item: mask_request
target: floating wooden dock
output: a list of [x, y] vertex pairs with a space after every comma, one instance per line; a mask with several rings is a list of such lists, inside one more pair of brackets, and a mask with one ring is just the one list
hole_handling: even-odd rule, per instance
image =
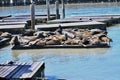
[[93, 21], [102, 22], [108, 25], [109, 26], [113, 24], [115, 24], [120, 23], [120, 14], [108, 14], [104, 15], [93, 15], [95, 16], [92, 15], [88, 16], [90, 15], [86, 16], [73, 16], [68, 18], [62, 19], [60, 19], [48, 21], [48, 23], [64, 23], [77, 22], [89, 22]]
[[105, 24], [101, 22], [91, 21], [93, 22], [76, 22], [68, 23], [64, 23], [50, 24], [36, 25], [35, 28], [39, 30], [40, 29], [41, 30], [43, 30], [50, 29], [48, 30], [52, 29], [50, 30], [56, 29], [60, 26], [63, 28], [81, 28], [86, 29], [84, 28], [92, 29], [96, 28], [104, 30], [106, 30], [106, 24]]
[[9, 62], [7, 63], [1, 63], [0, 66], [0, 80], [13, 80], [17, 79], [24, 80], [33, 80], [34, 78], [34, 80], [39, 77], [40, 78], [42, 78], [40, 79], [44, 78], [44, 74], [45, 64], [44, 62], [39, 62], [27, 63], [23, 62], [25, 63], [17, 62]]
[[5, 19], [3, 18], [11, 17], [11, 15], [2, 15], [4, 16], [0, 16], [0, 19]]
[[[36, 20], [35, 25], [36, 23], [35, 28], [36, 29], [44, 29], [42, 30], [46, 29], [45, 30], [55, 29], [60, 25], [64, 28], [68, 28], [70, 27], [75, 28], [73, 27], [82, 28], [93, 28], [106, 29], [107, 26], [112, 26], [110, 25], [120, 23], [120, 14], [112, 15], [114, 14], [108, 15], [96, 15], [92, 16], [94, 15], [90, 16], [73, 16], [68, 18], [62, 19], [53, 20], [56, 18], [55, 14], [51, 14], [50, 17], [51, 20], [46, 23], [47, 19], [47, 15], [35, 15], [35, 22]], [[30, 15], [20, 15], [16, 16], [18, 15], [10, 17], [9, 17], [1, 19], [0, 22], [0, 30], [7, 31], [9, 32], [11, 29], [11, 32], [15, 30], [15, 33], [16, 32], [20, 32], [24, 30], [25, 29], [29, 29], [31, 25], [29, 24], [31, 23], [30, 19]], [[20, 31], [16, 31], [17, 30], [22, 30]]]
[[[30, 15], [18, 15], [14, 16], [3, 18], [0, 20], [0, 30], [3, 31], [12, 32], [16, 32], [14, 33], [19, 32], [17, 33], [24, 31], [24, 29], [29, 29], [31, 24]], [[47, 20], [47, 15], [35, 15], [35, 19], [36, 23], [35, 21], [36, 24], [42, 23], [45, 23]], [[52, 20], [56, 18], [56, 15], [55, 14], [51, 14], [50, 17], [51, 21]]]

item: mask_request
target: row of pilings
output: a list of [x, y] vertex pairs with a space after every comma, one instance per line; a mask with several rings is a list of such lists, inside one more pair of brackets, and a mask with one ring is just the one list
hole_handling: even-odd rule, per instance
[[[29, 5], [31, 4], [32, 0], [0, 0], [0, 6], [16, 6]], [[38, 5], [41, 4], [41, 5], [46, 4], [46, 0], [33, 0], [37, 6]], [[54, 4], [56, 0], [49, 0], [51, 4]]]
[[[30, 5], [32, 1], [32, 0], [0, 0], [0, 6], [17, 6]], [[65, 3], [86, 3], [91, 2], [89, 3], [93, 2], [91, 3], [102, 2], [120, 2], [120, 0], [64, 0]], [[46, 0], [33, 0], [34, 1], [36, 5], [42, 5], [46, 4]], [[49, 0], [50, 2], [50, 4], [55, 4], [55, 2], [56, 0]], [[60, 2], [61, 4], [61, 0], [58, 0]]]

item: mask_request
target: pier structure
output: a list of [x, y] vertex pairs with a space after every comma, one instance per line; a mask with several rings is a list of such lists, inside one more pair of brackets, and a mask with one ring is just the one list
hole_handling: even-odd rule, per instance
[[[82, 28], [93, 28], [97, 27], [95, 28], [107, 29], [105, 28], [114, 24], [120, 23], [120, 15], [118, 14], [114, 15], [110, 14], [112, 15], [108, 14], [110, 15], [103, 15], [87, 16], [73, 16], [68, 18], [60, 19], [56, 19], [56, 14], [50, 14], [50, 21], [47, 21], [47, 17], [48, 19], [47, 15], [35, 15], [35, 29], [44, 29], [42, 28], [48, 29], [48, 30], [53, 28], [53, 30], [56, 26], [56, 28], [60, 25], [65, 28], [67, 27], [68, 28], [72, 27], [73, 29], [73, 27]], [[31, 23], [30, 15], [17, 15], [19, 16], [14, 16], [10, 17], [4, 16], [2, 17], [1, 15], [0, 24], [0, 30], [3, 31], [9, 31], [13, 32], [10, 30], [15, 30], [15, 32], [21, 32], [18, 30], [24, 31], [26, 29], [30, 29]]]
[[[30, 29], [31, 27], [31, 20], [30, 15], [19, 15], [17, 16], [10, 16], [12, 17], [5, 16], [1, 16], [0, 23], [0, 30], [6, 32], [4, 31], [11, 32], [13, 33], [14, 30], [14, 33], [22, 33], [20, 32], [23, 31], [26, 29]], [[46, 23], [47, 19], [47, 15], [43, 14], [45, 15], [35, 15], [35, 25], [40, 24]], [[56, 15], [55, 14], [51, 14], [50, 16], [50, 20], [52, 20], [56, 19]]]
[[22, 62], [24, 63], [20, 62], [15, 62], [9, 61], [11, 62], [1, 63], [0, 64], [0, 80], [37, 80], [38, 79], [43, 80], [43, 79], [45, 76], [44, 71], [45, 67], [45, 63], [43, 62], [34, 62], [30, 63]]

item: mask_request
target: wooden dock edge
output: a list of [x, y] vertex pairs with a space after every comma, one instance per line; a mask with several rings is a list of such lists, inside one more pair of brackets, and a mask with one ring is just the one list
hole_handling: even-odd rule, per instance
[[92, 46], [94, 45], [90, 46], [86, 46], [74, 45], [48, 45], [44, 46], [28, 46], [30, 47], [26, 46], [28, 47], [22, 46], [14, 46], [13, 45], [12, 50], [19, 50], [32, 49], [52, 49], [56, 48], [54, 49], [58, 48], [56, 49], [69, 48], [67, 49], [73, 48], [73, 49], [77, 48], [81, 49], [79, 48], [110, 48], [110, 46], [106, 45], [96, 45]]

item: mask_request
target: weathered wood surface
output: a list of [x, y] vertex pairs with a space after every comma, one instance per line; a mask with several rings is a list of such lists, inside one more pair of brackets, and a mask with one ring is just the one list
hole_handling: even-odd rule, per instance
[[0, 29], [24, 29], [25, 27], [25, 25], [23, 24], [19, 24], [21, 25], [0, 25]]
[[1, 21], [0, 20], [0, 25], [17, 25], [24, 24], [24, 25], [28, 22], [18, 22], [20, 21], [13, 22]]
[[[11, 17], [3, 19], [4, 21], [9, 20], [14, 20], [25, 21], [30, 20], [30, 16], [29, 15], [27, 16], [19, 16]], [[47, 16], [35, 16], [35, 19], [47, 19]], [[55, 18], [55, 16], [50, 16], [50, 19]]]
[[[6, 32], [9, 28], [12, 32], [13, 29], [13, 31], [17, 29], [22, 29], [23, 30], [24, 29], [27, 27], [28, 29], [30, 25], [30, 23], [28, 21], [32, 20], [30, 19], [30, 15], [17, 15], [19, 16], [14, 16], [6, 18], [0, 20], [0, 29], [2, 30], [6, 30]], [[39, 22], [46, 20], [47, 20], [47, 15], [43, 14], [45, 15], [35, 15], [35, 19], [37, 20], [37, 22], [41, 21]], [[55, 19], [55, 15], [53, 14], [51, 14], [50, 17], [50, 19]], [[20, 30], [16, 30], [20, 32], [22, 30]]]
[[41, 29], [50, 28], [48, 29], [53, 28], [58, 28], [60, 24], [61, 26], [61, 27], [65, 28], [69, 28], [74, 27], [72, 28], [83, 26], [104, 26], [105, 28], [105, 24], [101, 22], [97, 22], [94, 21], [90, 22], [82, 22], [68, 23], [61, 23], [55, 24], [51, 24], [37, 25], [34, 27], [37, 29]]
[[33, 0], [32, 3], [30, 6], [30, 12], [31, 24], [31, 29], [34, 29], [35, 27], [35, 5]]
[[0, 16], [0, 19], [5, 19], [3, 18], [11, 17], [11, 15], [2, 15], [4, 16]]
[[0, 78], [11, 79], [19, 79], [32, 78], [38, 71], [38, 70], [42, 68], [43, 65], [44, 67], [44, 63], [42, 62], [38, 62], [28, 63], [24, 63], [17, 62], [17, 63], [9, 64], [5, 63], [3, 64], [4, 63], [0, 64]]
[[85, 18], [81, 17], [83, 18], [69, 18], [57, 20], [52, 20], [47, 22], [50, 23], [64, 23], [77, 22], [85, 22], [98, 21], [103, 21], [103, 22], [111, 19], [109, 18]]
[[42, 49], [55, 48], [55, 49], [58, 48], [58, 49], [61, 48], [109, 48], [111, 46], [105, 46], [107, 45], [103, 46], [104, 45], [100, 46], [99, 44], [99, 46], [97, 45], [92, 46], [94, 45], [91, 46], [87, 46], [73, 45], [47, 45], [45, 46], [40, 46], [42, 47], [38, 46], [28, 46], [30, 47], [26, 46], [13, 46], [13, 48], [11, 49], [15, 50], [19, 50], [32, 49]]
[[[114, 15], [110, 14], [112, 15], [102, 15], [86, 16], [75, 16], [68, 18], [56, 20], [50, 21], [47, 22], [50, 23], [56, 23], [54, 24], [49, 24], [41, 25], [37, 25], [36, 24], [35, 29], [44, 29], [42, 28], [46, 29], [49, 28], [51, 28], [49, 29], [56, 28], [60, 25], [65, 28], [67, 27], [86, 26], [91, 26], [89, 27], [93, 26], [95, 27], [102, 26], [110, 26], [112, 24], [120, 23], [120, 15], [118, 14]], [[14, 16], [7, 18], [3, 18], [5, 19], [0, 20], [0, 29], [8, 29], [23, 28], [24, 30], [27, 21], [30, 21], [30, 15], [17, 15], [19, 16]], [[43, 21], [44, 23], [44, 20], [47, 20], [47, 15], [35, 15], [35, 19], [38, 20], [35, 22], [39, 22]], [[56, 15], [55, 14], [51, 14], [50, 16], [51, 20], [53, 17], [55, 20]], [[23, 23], [24, 25], [24, 26], [22, 25]], [[99, 22], [104, 22], [102, 23]]]
[[48, 21], [48, 23], [64, 23], [77, 22], [88, 22], [93, 21], [104, 22], [113, 20], [113, 21], [117, 19], [118, 20], [120, 20], [120, 15], [95, 15], [93, 16], [73, 16], [68, 18], [55, 20]]
[[71, 16], [73, 17], [77, 17], [75, 18], [80, 17], [120, 17], [120, 14], [100, 14], [96, 15], [87, 15], [81, 16], [83, 15], [75, 16]]

